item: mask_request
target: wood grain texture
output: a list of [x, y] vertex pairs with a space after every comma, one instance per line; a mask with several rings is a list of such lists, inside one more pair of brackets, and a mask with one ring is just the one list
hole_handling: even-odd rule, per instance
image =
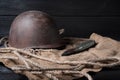
[[[95, 32], [103, 35], [108, 36], [115, 38], [120, 38], [120, 17], [54, 17], [54, 18], [56, 21], [57, 26], [59, 29], [64, 28], [65, 30], [64, 36], [82, 37], [88, 37], [91, 33]], [[12, 22], [15, 17], [16, 16], [0, 16], [0, 34], [7, 35], [9, 31], [10, 26]]]
[[65, 30], [64, 36], [84, 37], [87, 37], [92, 33], [94, 32], [115, 38], [119, 38], [120, 40], [120, 27], [119, 29], [120, 23], [120, 8], [119, 1], [115, 0], [0, 0], [0, 34], [7, 35], [9, 31], [10, 25], [15, 17], [22, 12], [29, 10], [38, 10], [46, 12], [54, 17], [57, 23], [59, 29], [60, 28], [64, 28]]
[[120, 24], [120, 17], [63, 17], [65, 18], [58, 17], [57, 19], [56, 17], [57, 24], [63, 26], [65, 29], [66, 30], [65, 34], [68, 36], [84, 37], [88, 37], [90, 34], [94, 32], [97, 33], [107, 36], [110, 36], [115, 38], [116, 37], [120, 38], [119, 36], [120, 34], [120, 26], [119, 28]]
[[83, 16], [81, 17], [86, 16], [111, 16], [109, 17], [114, 16], [120, 16], [120, 8], [119, 8], [120, 6], [118, 1], [116, 0], [51, 0], [53, 1], [49, 0], [0, 0], [0, 15], [16, 15], [22, 12], [29, 10], [39, 10], [44, 11], [52, 15], [57, 16]]

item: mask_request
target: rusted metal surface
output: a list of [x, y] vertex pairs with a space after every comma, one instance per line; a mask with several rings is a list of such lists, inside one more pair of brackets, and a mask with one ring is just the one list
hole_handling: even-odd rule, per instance
[[25, 12], [24, 12], [17, 16], [13, 22], [11, 26], [11, 28], [9, 34], [9, 42], [10, 46], [18, 48], [29, 48], [27, 47], [34, 48], [55, 48], [59, 47], [63, 45], [62, 42], [61, 38], [59, 34], [59, 32], [56, 27], [55, 21], [47, 14], [43, 12], [39, 11], [27, 11]]

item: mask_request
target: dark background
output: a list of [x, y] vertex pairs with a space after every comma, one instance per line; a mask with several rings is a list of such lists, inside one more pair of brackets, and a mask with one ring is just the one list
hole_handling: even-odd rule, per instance
[[10, 26], [13, 20], [16, 16], [22, 12], [29, 10], [38, 10], [46, 12], [52, 16], [53, 16], [57, 23], [59, 29], [60, 28], [64, 28], [65, 30], [64, 36], [83, 37], [89, 37], [90, 34], [94, 32], [102, 35], [111, 37], [115, 39], [119, 39], [120, 41], [120, 5], [119, 0], [0, 0], [0, 35], [8, 35]]

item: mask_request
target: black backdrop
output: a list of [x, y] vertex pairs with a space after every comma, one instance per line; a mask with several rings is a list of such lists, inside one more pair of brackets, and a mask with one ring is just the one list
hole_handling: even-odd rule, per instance
[[58, 28], [64, 28], [65, 30], [64, 36], [84, 37], [88, 37], [91, 33], [95, 32], [105, 36], [108, 36], [120, 40], [120, 6], [118, 0], [0, 0], [0, 35], [8, 35], [9, 31], [10, 25], [15, 17], [20, 13], [29, 10], [40, 10], [46, 12], [52, 16], [53, 16], [57, 23]]

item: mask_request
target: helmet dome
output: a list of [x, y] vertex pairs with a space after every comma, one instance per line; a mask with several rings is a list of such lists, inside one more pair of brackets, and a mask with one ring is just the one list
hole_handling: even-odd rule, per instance
[[12, 23], [10, 28], [9, 37], [9, 45], [13, 47], [20, 48], [29, 48], [27, 47], [34, 48], [56, 48], [62, 46], [62, 43], [61, 38], [59, 34], [59, 31], [57, 30], [55, 21], [53, 20], [51, 16], [50, 16], [46, 13], [39, 11], [27, 11], [25, 12], [24, 12], [17, 16]]

